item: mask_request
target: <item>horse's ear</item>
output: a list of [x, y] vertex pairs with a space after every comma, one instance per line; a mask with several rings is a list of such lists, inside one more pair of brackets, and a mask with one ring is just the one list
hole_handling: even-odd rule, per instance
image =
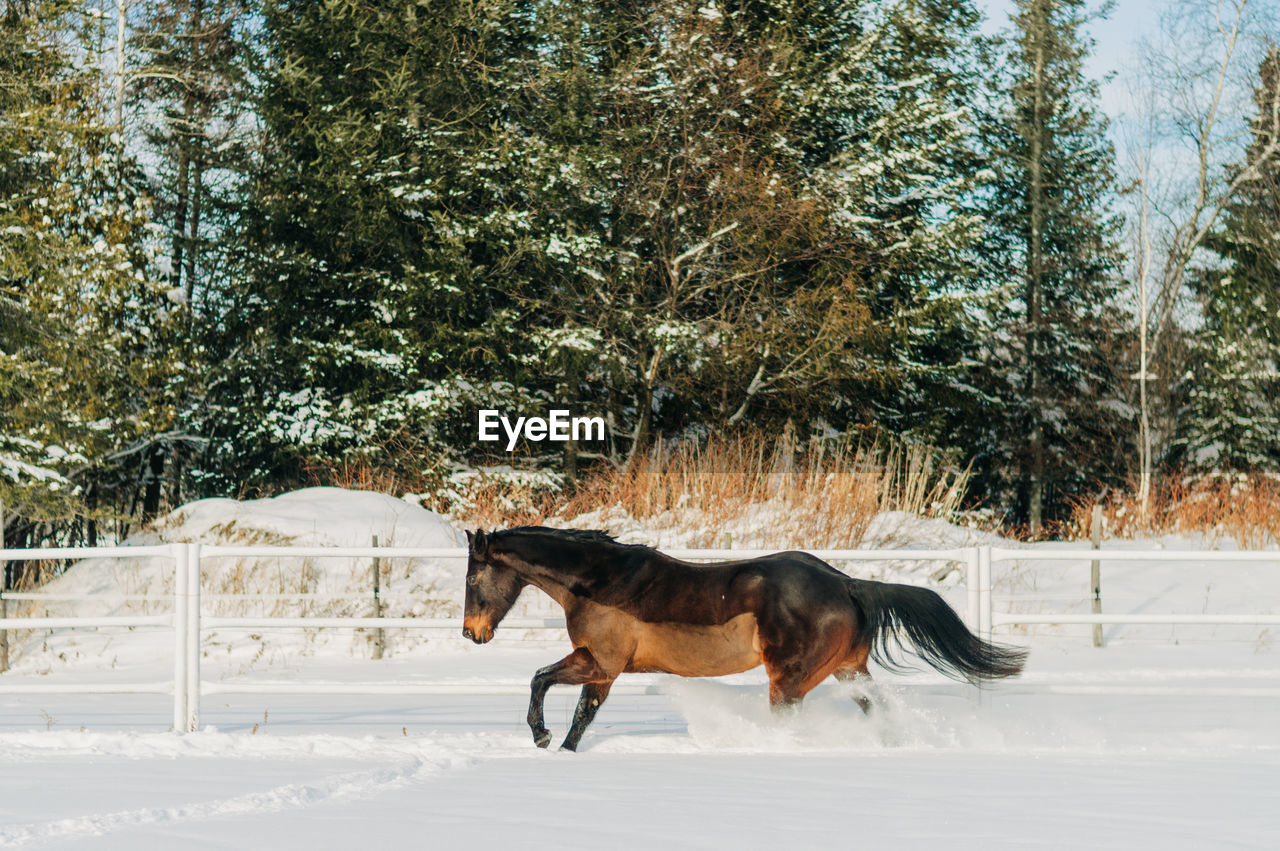
[[468, 548], [471, 549], [474, 542], [474, 538], [473, 533], [469, 530], [464, 530], [467, 540], [468, 544]]
[[468, 532], [472, 552], [478, 555], [483, 555], [487, 549], [488, 545], [488, 538], [483, 529], [477, 529], [473, 537]]

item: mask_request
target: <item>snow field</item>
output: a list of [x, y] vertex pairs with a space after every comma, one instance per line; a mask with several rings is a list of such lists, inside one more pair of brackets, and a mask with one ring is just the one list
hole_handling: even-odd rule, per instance
[[[397, 848], [500, 842], [538, 848], [820, 847], [867, 842], [966, 847], [1272, 847], [1280, 825], [1274, 790], [1280, 767], [1279, 699], [1268, 697], [1055, 694], [1049, 682], [1102, 684], [1159, 679], [1159, 669], [1136, 666], [1182, 659], [1186, 678], [1220, 687], [1275, 682], [1274, 671], [1249, 662], [1234, 671], [1197, 667], [1221, 656], [1220, 648], [1124, 646], [1097, 651], [1074, 642], [1043, 642], [1047, 662], [1034, 667], [1027, 683], [993, 690], [984, 702], [927, 674], [881, 679], [882, 711], [865, 718], [837, 683], [818, 688], [798, 715], [777, 719], [767, 709], [762, 682], [671, 681], [669, 695], [611, 697], [577, 755], [535, 749], [523, 720], [525, 695], [369, 696], [228, 695], [205, 699], [203, 732], [181, 736], [162, 731], [168, 709], [163, 697], [62, 697], [49, 730], [32, 695], [0, 700], [0, 845], [47, 848], [347, 848], [375, 841]], [[449, 679], [461, 667], [506, 683], [549, 657], [510, 642], [505, 646], [458, 651], [437, 670], [423, 660], [422, 677]], [[557, 688], [549, 696], [547, 718], [557, 737], [567, 730], [577, 689]], [[1101, 677], [1087, 671], [1091, 654], [1116, 651], [1120, 659]], [[368, 680], [370, 662], [353, 663], [348, 677]], [[336, 677], [337, 666], [298, 674]]]

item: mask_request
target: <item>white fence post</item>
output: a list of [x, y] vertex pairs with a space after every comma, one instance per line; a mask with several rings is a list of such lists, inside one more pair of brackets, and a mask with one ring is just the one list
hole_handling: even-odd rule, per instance
[[[373, 617], [382, 619], [383, 613], [380, 578], [381, 558], [375, 555], [372, 560], [373, 588]], [[385, 630], [380, 627], [373, 631], [373, 643], [371, 658], [375, 660], [381, 660], [384, 655], [386, 643], [385, 638]], [[376, 549], [379, 545], [379, 539], [378, 535], [372, 535], [372, 546]]]
[[[981, 627], [980, 550], [977, 546], [965, 548], [964, 555], [967, 597], [966, 602], [966, 626], [981, 637]], [[970, 698], [980, 706], [984, 704], [985, 698], [980, 682], [974, 682], [974, 687], [970, 692]]]
[[[1101, 614], [1100, 585], [1100, 561], [1095, 558], [1091, 563], [1091, 576], [1090, 581], [1092, 598], [1091, 605], [1092, 614]], [[1101, 545], [1103, 520], [1102, 504], [1095, 504], [1093, 508], [1090, 534], [1092, 550], [1099, 550]], [[1104, 647], [1102, 624], [1096, 623], [1092, 627], [1092, 641], [1094, 647]]]
[[988, 545], [979, 548], [978, 587], [980, 601], [979, 610], [979, 636], [988, 643], [992, 642], [993, 628], [992, 573], [992, 547]]
[[178, 733], [185, 732], [187, 721], [187, 678], [186, 674], [187, 656], [187, 618], [189, 570], [188, 565], [188, 545], [176, 544], [171, 547], [174, 560], [173, 626], [174, 632], [173, 730]]
[[975, 547], [965, 548], [966, 585], [967, 595], [966, 620], [968, 627], [976, 633], [980, 630], [980, 611], [981, 601], [979, 589], [980, 576], [979, 565], [979, 549]]
[[201, 543], [187, 544], [187, 565], [189, 574], [188, 587], [186, 697], [186, 732], [198, 731], [200, 702], [201, 616]]
[[[4, 592], [8, 590], [8, 573], [4, 560], [0, 560], [0, 618], [8, 618], [8, 603], [4, 596]], [[0, 627], [0, 673], [6, 672], [9, 668], [9, 645], [8, 632], [6, 628]], [[0, 550], [5, 548], [5, 502], [0, 498]]]

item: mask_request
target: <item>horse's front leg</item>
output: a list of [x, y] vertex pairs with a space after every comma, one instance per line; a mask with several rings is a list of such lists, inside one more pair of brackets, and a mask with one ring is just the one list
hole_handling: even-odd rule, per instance
[[561, 747], [565, 750], [575, 751], [587, 727], [591, 724], [601, 705], [607, 698], [612, 685], [612, 680], [601, 683], [589, 683], [583, 686], [581, 696], [575, 712], [570, 730]]
[[586, 647], [579, 647], [559, 662], [541, 669], [534, 675], [531, 684], [531, 696], [527, 718], [536, 746], [543, 748], [548, 746], [551, 736], [544, 724], [544, 705], [545, 695], [551, 686], [560, 684], [581, 685], [594, 681], [611, 680]]

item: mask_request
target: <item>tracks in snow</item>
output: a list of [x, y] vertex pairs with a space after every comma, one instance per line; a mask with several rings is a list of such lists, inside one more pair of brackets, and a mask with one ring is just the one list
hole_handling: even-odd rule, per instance
[[[464, 767], [475, 761], [470, 757], [426, 752], [433, 749], [427, 742], [394, 750], [374, 745], [372, 759], [391, 757], [394, 764], [337, 773], [321, 779], [284, 784], [245, 794], [171, 806], [151, 806], [0, 826], [0, 847], [15, 847], [104, 835], [137, 827], [172, 825], [228, 817], [264, 814], [300, 809], [347, 800], [368, 799], [448, 768]], [[156, 757], [158, 753], [139, 754], [135, 748], [116, 748], [98, 743], [85, 749], [91, 753], [133, 759], [143, 756]], [[316, 754], [316, 742], [298, 742], [292, 750], [295, 757], [303, 760]], [[331, 738], [320, 744], [319, 751], [337, 751]], [[226, 748], [214, 747], [209, 755], [222, 756]], [[286, 749], [272, 748], [273, 756], [278, 757]]]

